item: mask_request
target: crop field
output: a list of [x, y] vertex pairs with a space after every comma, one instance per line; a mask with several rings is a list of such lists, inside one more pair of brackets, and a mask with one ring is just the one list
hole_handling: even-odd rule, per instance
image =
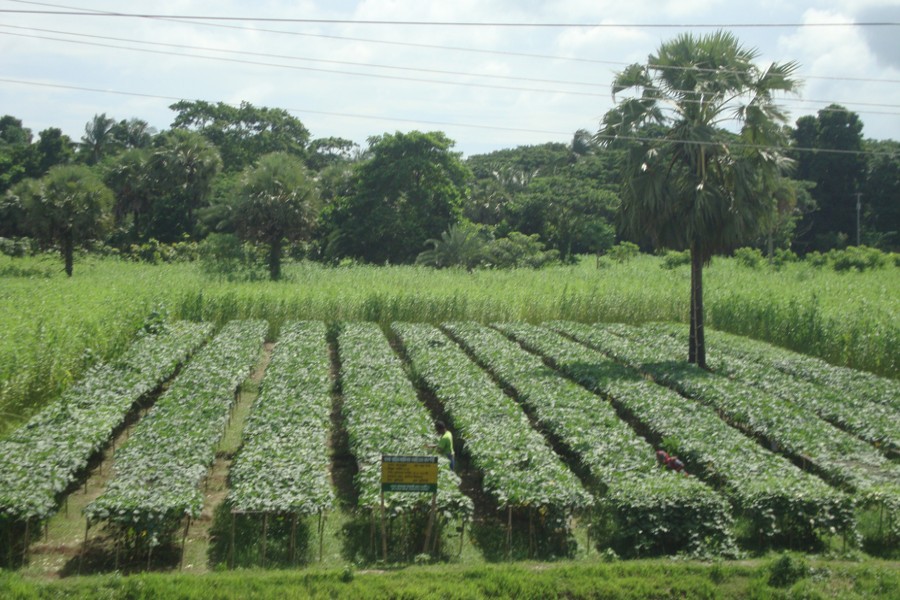
[[[711, 355], [724, 364], [744, 347], [755, 356], [748, 379], [715, 362], [712, 372], [697, 370], [674, 357], [685, 333], [683, 326], [588, 325], [562, 320], [543, 324], [452, 322], [437, 325], [397, 322], [385, 328], [373, 323], [286, 322], [278, 333], [228, 477], [229, 494], [212, 525], [225, 552], [210, 558], [210, 567], [300, 565], [322, 560], [326, 515], [337, 513], [344, 522], [340, 554], [358, 563], [403, 562], [416, 554], [451, 561], [466, 550], [488, 560], [565, 558], [591, 552], [626, 557], [670, 555], [733, 557], [776, 549], [815, 551], [849, 545], [892, 557], [900, 540], [900, 481], [895, 440], [900, 384], [734, 336], [711, 335]], [[182, 565], [186, 539], [208, 500], [207, 479], [244, 381], [259, 362], [269, 324], [261, 320], [233, 320], [211, 337], [211, 327], [175, 320], [141, 336], [115, 361], [95, 366], [67, 392], [0, 443], [0, 533], [6, 538], [5, 565], [26, 568], [57, 511], [85, 522], [84, 535], [68, 540], [74, 550], [64, 571], [149, 570]], [[460, 466], [454, 474], [443, 461], [432, 515], [428, 495], [379, 492], [380, 454], [427, 454], [433, 420], [445, 418], [455, 433]], [[824, 379], [865, 377], [878, 384], [884, 396], [852, 394], [856, 413], [884, 426], [879, 436], [840, 419], [821, 418], [799, 390], [826, 404], [809, 373]], [[115, 452], [106, 484], [79, 515], [68, 515], [67, 496], [86, 482], [99, 454], [127, 421], [127, 438]], [[355, 463], [351, 489], [339, 489], [330, 462], [342, 437]], [[656, 447], [680, 456], [689, 476], [655, 464]], [[803, 374], [788, 375], [782, 365], [806, 364]]]
[[[523, 274], [500, 273], [490, 284], [481, 274], [433, 274], [453, 291], [439, 294], [419, 269], [388, 269], [380, 279], [363, 267], [349, 267], [357, 279], [298, 265], [287, 284], [198, 284], [190, 264], [151, 269], [101, 259], [83, 281], [58, 280], [36, 261], [28, 274], [4, 275], [4, 300], [22, 320], [14, 331], [33, 344], [31, 354], [17, 358], [5, 337], [4, 432], [0, 444], [0, 566], [37, 580], [74, 574], [184, 571], [198, 573], [245, 568], [404, 565], [420, 562], [478, 565], [533, 560], [594, 561], [678, 556], [720, 561], [786, 551], [897, 561], [900, 530], [900, 382], [874, 366], [868, 371], [851, 368], [860, 358], [831, 362], [743, 335], [709, 329], [709, 372], [685, 363], [687, 331], [674, 296], [671, 314], [640, 292], [638, 266], [619, 265], [613, 282], [587, 282], [608, 274], [571, 266], [561, 291], [546, 282], [522, 292]], [[381, 492], [381, 454], [429, 455], [437, 419], [449, 423], [459, 460], [454, 473], [441, 458], [436, 494]], [[880, 308], [843, 327], [897, 329], [876, 320], [895, 311], [894, 299], [882, 299]], [[678, 473], [656, 463], [657, 449], [680, 457], [687, 473]], [[134, 277], [139, 287], [93, 288], [112, 277]], [[628, 276], [632, 294], [616, 306], [604, 295], [624, 290]], [[608, 304], [601, 315], [587, 311], [589, 297]], [[345, 291], [322, 292], [326, 276], [335, 278]], [[892, 348], [885, 348], [877, 362], [894, 361]], [[659, 271], [672, 287], [681, 275]], [[68, 303], [52, 284], [69, 286]], [[730, 264], [720, 275], [736, 276]]]

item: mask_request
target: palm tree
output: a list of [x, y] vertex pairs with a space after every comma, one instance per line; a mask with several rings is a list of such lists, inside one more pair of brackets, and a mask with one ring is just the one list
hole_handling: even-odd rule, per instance
[[81, 165], [62, 165], [51, 168], [48, 174], [38, 181], [28, 180], [22, 182], [13, 191], [24, 209], [30, 234], [46, 246], [55, 245], [59, 247], [64, 263], [66, 275], [72, 276], [75, 245], [102, 238], [112, 224], [113, 193], [103, 183], [91, 168]]
[[240, 193], [231, 215], [231, 224], [240, 239], [247, 241], [262, 243], [269, 246], [269, 271], [271, 280], [279, 280], [281, 273], [281, 257], [284, 240], [291, 242], [309, 238], [312, 232], [319, 209], [319, 196], [313, 180], [301, 159], [284, 151], [264, 155], [256, 165], [245, 169]]
[[88, 164], [93, 165], [97, 163], [103, 156], [116, 142], [114, 134], [114, 129], [116, 125], [116, 121], [112, 118], [107, 117], [105, 113], [95, 115], [85, 126], [85, 134], [82, 138], [81, 149], [88, 153], [87, 160]]
[[703, 326], [702, 269], [714, 256], [754, 237], [774, 214], [773, 188], [788, 161], [781, 152], [787, 141], [781, 126], [788, 119], [775, 103], [774, 92], [793, 92], [798, 84], [792, 77], [798, 66], [792, 62], [760, 68], [753, 63], [759, 52], [743, 48], [731, 33], [721, 31], [696, 38], [687, 33], [661, 45], [656, 55], [649, 55], [647, 64], [633, 64], [616, 75], [612, 89], [614, 97], [625, 90], [634, 90], [634, 95], [621, 101], [605, 115], [596, 141], [607, 146], [628, 142], [622, 195], [621, 228], [635, 239], [649, 240], [659, 247], [691, 250], [691, 286], [689, 360], [705, 368], [705, 348]]

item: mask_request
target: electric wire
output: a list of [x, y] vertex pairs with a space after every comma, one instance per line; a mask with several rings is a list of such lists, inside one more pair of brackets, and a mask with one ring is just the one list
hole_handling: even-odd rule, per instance
[[[286, 112], [302, 114], [313, 114], [346, 118], [454, 127], [521, 133], [531, 133], [572, 136], [573, 132], [568, 132], [528, 128], [512, 127], [397, 117], [390, 116], [386, 117], [300, 108], [284, 108]], [[790, 152], [808, 152], [822, 154], [855, 155], [864, 156], [886, 156], [895, 157], [897, 153], [891, 151], [849, 150], [787, 146], [778, 146], [751, 144], [731, 141], [727, 142], [705, 142], [693, 140], [668, 139], [667, 142], [706, 146], [726, 146], [732, 148], [738, 148]], [[181, 97], [79, 86], [55, 83], [29, 81], [0, 77], [0, 82], [22, 85], [139, 97], [179, 102], [187, 99]], [[594, 134], [592, 138], [628, 142], [660, 142], [659, 138], [636, 136], [613, 136]]]
[[794, 22], [774, 23], [601, 23], [529, 22], [475, 21], [425, 21], [319, 18], [188, 15], [148, 13], [130, 13], [114, 11], [86, 11], [0, 9], [0, 13], [15, 14], [62, 16], [79, 16], [150, 19], [182, 19], [210, 21], [241, 22], [266, 22], [283, 23], [408, 26], [522, 28], [599, 28], [698, 29], [779, 28], [814, 27], [832, 28], [855, 27], [889, 27], [900, 26], [900, 22], [884, 21], [872, 21], [845, 23], [798, 23]]
[[[363, 38], [271, 29], [265, 29], [212, 22], [194, 21], [169, 17], [145, 17], [148, 19], [200, 26], [295, 36], [310, 37], [377, 44], [446, 50], [494, 55], [512, 56], [533, 59], [540, 59], [591, 63], [618, 66], [625, 66], [631, 63], [597, 59], [496, 50], [482, 49], [398, 41]], [[827, 76], [801, 75], [802, 79], [888, 83], [900, 83], [900, 80], [888, 79]], [[93, 13], [104, 12], [93, 9], [83, 9], [71, 6], [23, 0], [6, 0], [11, 2], [77, 10]], [[715, 69], [697, 69], [713, 71]], [[677, 67], [669, 67], [674, 69], [683, 68]], [[657, 66], [650, 64], [651, 68]]]
[[[445, 85], [451, 85], [522, 92], [569, 95], [608, 98], [608, 93], [553, 89], [532, 88], [462, 81], [452, 81], [340, 70], [265, 62], [242, 59], [141, 48], [96, 42], [0, 31], [0, 35], [59, 42], [161, 55], [174, 56], [275, 68], [281, 68], [341, 75]], [[568, 85], [575, 84], [599, 87], [603, 84], [589, 84], [578, 82], [568, 82], [461, 72], [455, 72], [371, 64], [249, 52], [157, 42], [130, 42], [165, 47], [185, 48], [213, 52], [233, 53], [250, 56], [270, 57], [304, 61], [402, 70], [507, 80], [520, 80]], [[801, 106], [789, 107], [795, 111], [813, 110], [817, 108], [809, 104], [846, 104], [877, 107], [900, 108], [900, 105], [858, 102], [847, 102], [831, 100], [817, 100], [785, 97], [778, 100], [782, 102], [801, 102]], [[112, 37], [60, 32], [65, 35], [73, 35], [95, 39], [109, 39], [117, 41], [130, 41]], [[896, 115], [900, 112], [882, 111], [863, 109], [853, 111], [864, 114]], [[846, 108], [825, 107], [818, 110], [826, 112], [846, 112]], [[703, 100], [682, 99], [687, 103], [703, 103]], [[687, 94], [697, 94], [692, 90], [674, 90]], [[36, 29], [12, 26], [13, 28], [31, 30]], [[0, 27], [9, 27], [0, 23]]]

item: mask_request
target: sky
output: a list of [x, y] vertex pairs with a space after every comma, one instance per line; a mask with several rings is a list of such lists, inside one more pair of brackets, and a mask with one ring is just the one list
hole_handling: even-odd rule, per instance
[[[732, 32], [745, 47], [757, 49], [759, 66], [796, 61], [800, 93], [779, 98], [791, 124], [835, 102], [859, 114], [865, 138], [900, 140], [900, 3], [896, 0], [762, 0], [742, 2], [731, 0], [253, 0], [160, 0], [156, 1], [62, 0], [58, 3], [0, 0], [0, 113], [19, 117], [34, 133], [55, 126], [77, 141], [95, 113], [119, 119], [141, 118], [159, 131], [170, 127], [175, 114], [168, 106], [181, 99], [283, 108], [302, 121], [314, 137], [343, 137], [364, 146], [371, 136], [410, 130], [445, 132], [464, 156], [524, 145], [571, 141], [576, 129], [596, 132], [603, 114], [615, 105], [610, 86], [615, 73], [631, 63], [645, 63], [661, 44], [685, 32], [700, 36], [721, 28]], [[143, 16], [102, 16], [96, 12], [117, 12]]]

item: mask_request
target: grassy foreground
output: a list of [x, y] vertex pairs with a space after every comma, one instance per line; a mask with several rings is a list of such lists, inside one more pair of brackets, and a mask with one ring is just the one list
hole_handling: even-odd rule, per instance
[[[688, 317], [689, 268], [662, 269], [658, 257], [642, 256], [622, 264], [611, 263], [599, 270], [591, 257], [576, 265], [534, 270], [490, 271], [435, 270], [411, 266], [356, 266], [331, 268], [309, 263], [286, 265], [284, 282], [232, 282], [208, 277], [196, 264], [151, 265], [91, 257], [80, 258], [73, 278], [66, 278], [56, 256], [14, 259], [0, 255], [0, 435], [28, 417], [80, 377], [91, 363], [118, 355], [154, 309], [167, 317], [223, 323], [232, 318], [263, 318], [269, 321], [272, 338], [286, 319], [432, 322], [459, 320], [539, 322], [556, 319], [590, 322], [686, 321]], [[897, 378], [900, 366], [900, 269], [892, 266], [877, 271], [840, 273], [799, 263], [785, 266], [782, 270], [746, 268], [731, 259], [716, 259], [704, 274], [707, 326], [767, 341], [824, 358], [831, 362]]]
[[695, 563], [667, 560], [648, 560], [608, 563], [519, 563], [511, 565], [459, 566], [424, 566], [382, 571], [325, 570], [281, 571], [236, 571], [201, 575], [159, 574], [91, 576], [54, 581], [25, 580], [17, 574], [0, 572], [0, 596], [8, 600], [35, 598], [339, 598], [515, 598], [520, 599], [593, 598], [900, 598], [900, 564], [868, 560], [861, 563], [826, 561], [812, 561], [793, 555], [783, 555], [766, 560], [740, 563]]

